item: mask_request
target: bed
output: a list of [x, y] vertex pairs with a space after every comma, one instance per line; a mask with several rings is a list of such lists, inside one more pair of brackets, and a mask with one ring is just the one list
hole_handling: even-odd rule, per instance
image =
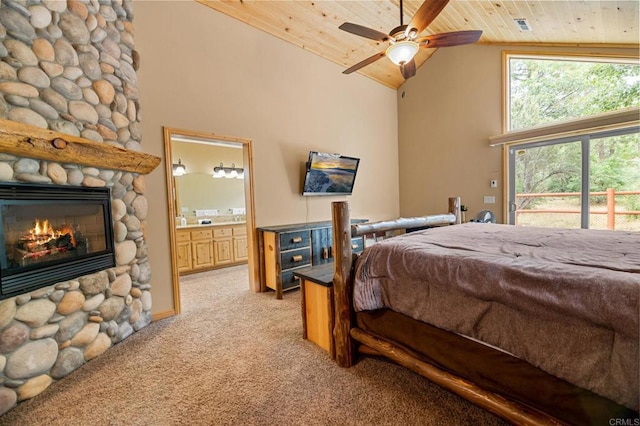
[[[356, 353], [385, 356], [411, 369], [455, 393], [516, 424], [613, 424], [638, 424], [639, 356], [640, 234], [631, 232], [534, 228], [480, 223], [459, 224], [459, 198], [449, 201], [449, 214], [369, 224], [350, 225], [347, 202], [333, 202], [335, 270], [334, 282], [336, 363], [347, 368], [355, 362]], [[361, 256], [353, 259], [350, 248], [350, 237], [389, 230], [395, 227], [427, 226], [431, 228], [395, 237], [367, 248]]]

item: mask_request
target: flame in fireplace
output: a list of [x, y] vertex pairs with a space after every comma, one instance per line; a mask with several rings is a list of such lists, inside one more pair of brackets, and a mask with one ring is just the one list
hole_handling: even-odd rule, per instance
[[22, 238], [26, 242], [26, 246], [30, 252], [39, 252], [51, 248], [49, 243], [58, 241], [63, 237], [68, 238], [68, 245], [64, 248], [58, 247], [56, 251], [62, 251], [69, 247], [76, 247], [76, 243], [75, 234], [71, 226], [67, 225], [62, 225], [57, 231], [46, 219], [41, 222], [37, 218], [33, 228], [29, 230], [29, 235]]
[[49, 223], [48, 220], [44, 220], [41, 225], [40, 220], [36, 220], [34, 228], [30, 231], [31, 235], [34, 235], [36, 238], [42, 236], [49, 236], [53, 234], [54, 232], [53, 228], [51, 228]]

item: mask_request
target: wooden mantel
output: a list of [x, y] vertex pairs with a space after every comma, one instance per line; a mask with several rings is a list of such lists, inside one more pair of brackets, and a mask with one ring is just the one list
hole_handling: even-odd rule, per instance
[[18, 156], [64, 163], [80, 164], [105, 169], [126, 171], [142, 174], [147, 174], [154, 170], [161, 161], [160, 157], [115, 146], [107, 143], [97, 142], [83, 138], [57, 132], [22, 123], [0, 119], [0, 152]]

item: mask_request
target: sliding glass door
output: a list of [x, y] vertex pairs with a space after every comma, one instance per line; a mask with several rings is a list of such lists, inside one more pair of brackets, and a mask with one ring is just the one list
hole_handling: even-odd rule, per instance
[[633, 128], [511, 146], [508, 150], [508, 202], [509, 207], [508, 222], [515, 225], [574, 228], [619, 229], [640, 230], [640, 142], [638, 127]]
[[640, 231], [640, 133], [634, 133], [607, 135], [607, 134], [590, 139], [589, 162], [589, 185], [590, 189], [588, 205], [589, 211], [589, 229], [614, 229], [636, 231]]

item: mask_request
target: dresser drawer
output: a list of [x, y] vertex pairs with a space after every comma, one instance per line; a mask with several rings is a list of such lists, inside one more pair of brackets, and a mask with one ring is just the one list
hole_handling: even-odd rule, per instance
[[213, 231], [213, 237], [216, 238], [227, 238], [232, 236], [232, 228], [215, 228]]
[[201, 240], [206, 239], [210, 240], [212, 237], [212, 233], [211, 229], [206, 229], [208, 230], [203, 230], [191, 231], [191, 240]]
[[282, 289], [285, 290], [295, 287], [299, 286], [300, 284], [300, 280], [296, 277], [294, 275], [294, 270], [283, 271], [281, 276], [282, 282]]
[[357, 238], [353, 238], [352, 241], [352, 252], [357, 253], [359, 253], [363, 251], [364, 247], [364, 240], [361, 236]]
[[310, 246], [310, 231], [307, 230], [305, 231], [286, 232], [280, 234], [280, 250], [282, 251], [299, 248], [306, 247]]
[[295, 250], [290, 250], [286, 252], [281, 253], [281, 270], [283, 271], [287, 269], [305, 266], [311, 264], [311, 251], [309, 247]]

